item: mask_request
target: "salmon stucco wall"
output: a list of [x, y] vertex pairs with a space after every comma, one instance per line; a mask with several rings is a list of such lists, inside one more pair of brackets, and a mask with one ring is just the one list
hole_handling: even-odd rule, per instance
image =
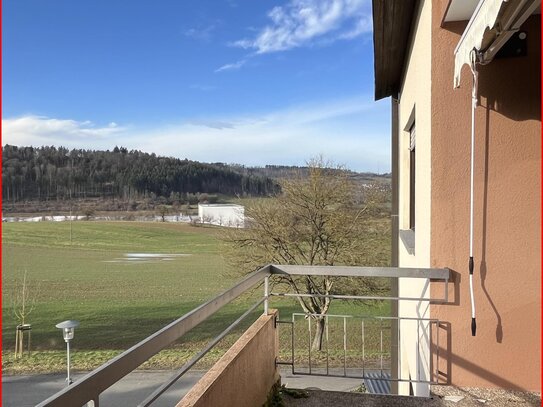
[[[430, 257], [431, 267], [450, 267], [455, 284], [450, 287], [451, 304], [431, 306], [431, 316], [444, 321], [440, 330], [440, 381], [462, 386], [501, 387], [512, 389], [540, 390], [541, 376], [540, 324], [541, 318], [541, 235], [540, 231], [541, 185], [541, 78], [541, 28], [540, 15], [530, 17], [521, 29], [527, 32], [528, 56], [512, 58], [496, 59], [488, 65], [479, 67], [479, 105], [476, 111], [475, 170], [474, 181], [474, 287], [477, 315], [477, 335], [472, 338], [470, 329], [471, 317], [468, 264], [469, 238], [471, 97], [472, 76], [468, 66], [463, 67], [461, 89], [453, 89], [454, 49], [466, 25], [466, 21], [440, 25], [448, 0], [433, 1], [432, 46], [432, 135], [431, 242]], [[432, 297], [440, 297], [443, 287], [431, 284]]]

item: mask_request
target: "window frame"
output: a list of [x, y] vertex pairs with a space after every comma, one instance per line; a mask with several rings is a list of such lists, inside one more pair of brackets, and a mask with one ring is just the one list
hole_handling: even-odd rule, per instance
[[402, 193], [403, 197], [402, 212], [407, 219], [402, 220], [403, 227], [407, 229], [399, 229], [399, 237], [403, 244], [408, 254], [415, 256], [415, 233], [416, 193], [415, 189], [416, 183], [416, 137], [415, 114], [415, 107], [414, 105], [408, 119], [403, 129], [404, 133], [402, 142], [407, 144], [407, 148], [403, 148], [399, 158], [402, 160], [402, 168], [404, 168], [407, 177], [402, 180], [409, 184], [404, 188]]
[[409, 137], [410, 141], [409, 148], [409, 229], [415, 232], [416, 218], [416, 132], [415, 123], [414, 120], [409, 130]]

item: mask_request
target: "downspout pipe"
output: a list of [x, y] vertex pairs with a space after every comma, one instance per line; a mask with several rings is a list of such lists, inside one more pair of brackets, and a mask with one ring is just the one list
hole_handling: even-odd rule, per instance
[[470, 288], [471, 310], [471, 330], [472, 336], [476, 336], [476, 315], [475, 302], [473, 288], [473, 275], [474, 269], [473, 248], [474, 226], [474, 162], [475, 140], [475, 112], [477, 105], [478, 75], [476, 66], [477, 60], [477, 54], [475, 48], [470, 55], [470, 67], [473, 75], [472, 98], [471, 136], [470, 184], [470, 220], [469, 243], [469, 280]]
[[[399, 104], [398, 95], [396, 92], [391, 99], [391, 116], [392, 120], [391, 125], [391, 189], [392, 187], [391, 220], [392, 231], [391, 238], [391, 267], [399, 267], [399, 224], [398, 220], [399, 196], [398, 184], [399, 176], [398, 146], [399, 132]], [[391, 394], [399, 394], [399, 379], [401, 379], [400, 364], [400, 322], [398, 318], [391, 324], [391, 344], [398, 344], [397, 346], [391, 345], [391, 379]], [[391, 278], [391, 291], [393, 296], [399, 297], [399, 278]], [[391, 301], [391, 313], [392, 317], [399, 317], [399, 301]]]

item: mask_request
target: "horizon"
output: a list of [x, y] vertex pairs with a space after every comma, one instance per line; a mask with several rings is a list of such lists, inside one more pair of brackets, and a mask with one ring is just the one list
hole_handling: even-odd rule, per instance
[[[265, 169], [269, 167], [299, 168], [302, 169], [309, 168], [309, 162], [306, 162], [300, 165], [292, 165], [271, 163], [267, 163], [260, 165], [248, 165], [234, 162], [214, 161], [213, 162], [193, 160], [187, 157], [179, 157], [164, 155], [156, 155], [156, 157], [163, 158], [194, 162], [207, 165], [220, 165], [230, 167], [232, 168], [239, 167], [250, 169]], [[107, 152], [114, 153], [116, 148], [119, 149], [126, 149], [128, 154], [135, 152], [138, 152], [146, 154], [155, 154], [139, 150], [133, 149], [129, 149], [124, 146], [117, 146], [117, 145], [110, 149], [101, 149], [69, 148], [62, 146], [28, 146], [8, 144], [2, 144], [2, 148], [8, 146], [19, 148], [32, 148], [36, 149], [50, 147], [56, 148], [57, 150], [61, 148], [67, 149], [68, 151], [79, 150], [95, 152]], [[337, 168], [335, 162], [330, 162], [323, 168], [341, 170], [347, 172], [358, 174], [368, 174], [382, 176], [386, 176], [390, 175], [390, 172], [358, 171], [347, 168]]]
[[106, 149], [119, 145], [149, 153], [203, 162], [235, 162], [246, 166], [281, 165], [304, 165], [311, 157], [321, 155], [358, 172], [390, 172], [390, 101], [373, 101], [373, 58], [371, 4], [370, 0], [287, 0], [274, 4], [238, 0], [186, 2], [166, 1], [155, 7], [139, 0], [128, 7], [103, 0], [88, 4], [65, 1], [48, 4], [35, 0], [24, 2], [9, 0], [3, 6], [3, 144], [41, 146], [51, 145], [69, 148]]

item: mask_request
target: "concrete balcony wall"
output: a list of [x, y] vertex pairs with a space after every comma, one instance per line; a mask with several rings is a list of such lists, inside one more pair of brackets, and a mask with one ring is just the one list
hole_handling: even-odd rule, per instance
[[275, 320], [278, 314], [276, 310], [270, 310], [269, 315], [262, 315], [225, 354], [198, 382], [177, 405], [177, 407], [203, 407], [226, 406], [249, 407], [260, 406], [264, 404], [272, 387], [279, 379], [279, 374], [275, 364], [278, 353], [278, 338]]

